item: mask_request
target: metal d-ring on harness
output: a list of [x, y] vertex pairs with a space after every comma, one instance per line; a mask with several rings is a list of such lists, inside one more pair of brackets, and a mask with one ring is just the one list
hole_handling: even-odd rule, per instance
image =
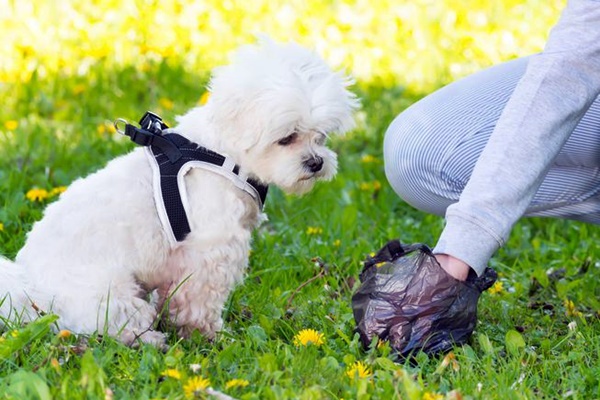
[[[269, 186], [261, 184], [253, 179], [240, 176], [240, 168], [229, 158], [201, 146], [176, 133], [167, 132], [163, 133], [168, 127], [157, 114], [146, 112], [139, 122], [140, 127], [135, 127], [123, 119], [117, 119], [114, 123], [116, 130], [120, 133], [130, 138], [134, 143], [144, 146], [154, 173], [154, 195], [157, 208], [161, 221], [172, 243], [183, 241], [191, 230], [186, 211], [188, 203], [183, 179], [186, 173], [192, 168], [202, 168], [210, 170], [228, 178], [239, 188], [253, 197], [262, 211]], [[123, 124], [125, 129], [120, 129]]]

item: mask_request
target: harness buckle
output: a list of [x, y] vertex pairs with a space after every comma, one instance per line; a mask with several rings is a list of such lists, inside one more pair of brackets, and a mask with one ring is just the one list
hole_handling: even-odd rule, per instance
[[154, 113], [147, 110], [140, 120], [139, 124], [141, 128], [147, 130], [156, 135], [160, 135], [164, 129], [167, 129], [168, 127], [163, 121], [161, 117]]

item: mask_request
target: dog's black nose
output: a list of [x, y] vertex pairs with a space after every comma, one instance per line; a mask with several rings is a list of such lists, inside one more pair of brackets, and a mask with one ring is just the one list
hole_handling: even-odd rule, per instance
[[318, 156], [315, 156], [305, 161], [305, 165], [311, 172], [315, 173], [321, 170], [323, 165], [323, 161], [322, 157]]

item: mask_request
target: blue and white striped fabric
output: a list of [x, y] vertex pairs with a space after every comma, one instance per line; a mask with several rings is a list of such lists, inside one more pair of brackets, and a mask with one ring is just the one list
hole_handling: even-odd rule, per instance
[[[385, 170], [388, 180], [398, 195], [411, 205], [421, 210], [443, 216], [448, 206], [457, 201], [505, 105], [527, 66], [527, 58], [521, 58], [492, 67], [455, 82], [422, 99], [397, 116], [388, 129], [384, 143]], [[525, 214], [529, 216], [548, 216], [575, 219], [600, 224], [600, 100], [597, 99], [582, 119], [557, 157]]]

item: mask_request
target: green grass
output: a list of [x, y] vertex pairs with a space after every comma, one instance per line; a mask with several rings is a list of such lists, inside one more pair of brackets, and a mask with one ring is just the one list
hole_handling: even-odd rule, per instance
[[[433, 244], [443, 225], [442, 219], [416, 211], [396, 197], [384, 178], [382, 159], [383, 132], [396, 114], [425, 94], [404, 92], [402, 88], [358, 86], [354, 88], [363, 100], [358, 129], [343, 138], [335, 139], [332, 146], [340, 154], [340, 171], [334, 182], [321, 184], [305, 197], [290, 197], [273, 188], [265, 206], [270, 220], [256, 231], [247, 280], [233, 292], [225, 308], [225, 329], [212, 344], [198, 335], [188, 340], [169, 339], [170, 348], [165, 354], [148, 345], [134, 350], [106, 337], [60, 336], [50, 330], [54, 320], [50, 315], [26, 326], [10, 323], [4, 328], [0, 345], [0, 398], [108, 398], [123, 399], [183, 398], [186, 379], [198, 375], [209, 379], [214, 389], [242, 399], [330, 399], [451, 398], [517, 399], [524, 398], [600, 398], [600, 323], [598, 318], [600, 283], [598, 227], [573, 222], [532, 219], [518, 223], [507, 246], [491, 261], [500, 274], [503, 292], [481, 296], [479, 324], [470, 343], [453, 350], [454, 358], [417, 356], [418, 365], [397, 364], [389, 347], [363, 350], [355, 333], [350, 301], [364, 257], [391, 238]], [[111, 70], [98, 63], [85, 77], [59, 77], [0, 87], [0, 181], [0, 253], [14, 258], [32, 224], [42, 216], [44, 203], [27, 201], [24, 194], [34, 186], [49, 190], [64, 185], [103, 166], [110, 159], [133, 148], [133, 144], [105, 130], [108, 123], [119, 116], [135, 121], [146, 109], [158, 111], [169, 121], [198, 102], [206, 77], [167, 63], [154, 63], [143, 72], [130, 68]], [[295, 347], [292, 337], [306, 327], [324, 333], [325, 343], [319, 347]], [[357, 359], [367, 364], [373, 374], [369, 378], [351, 380], [345, 372]], [[234, 377], [249, 381], [249, 386], [228, 390], [224, 384]], [[583, 317], [568, 317], [564, 299], [570, 299]], [[168, 369], [180, 371], [181, 379], [163, 376]], [[16, 119], [18, 127], [10, 132], [3, 122]], [[164, 97], [174, 101], [173, 109], [165, 109]], [[373, 156], [375, 162], [362, 162], [365, 155]], [[373, 190], [376, 180], [382, 187]]]

